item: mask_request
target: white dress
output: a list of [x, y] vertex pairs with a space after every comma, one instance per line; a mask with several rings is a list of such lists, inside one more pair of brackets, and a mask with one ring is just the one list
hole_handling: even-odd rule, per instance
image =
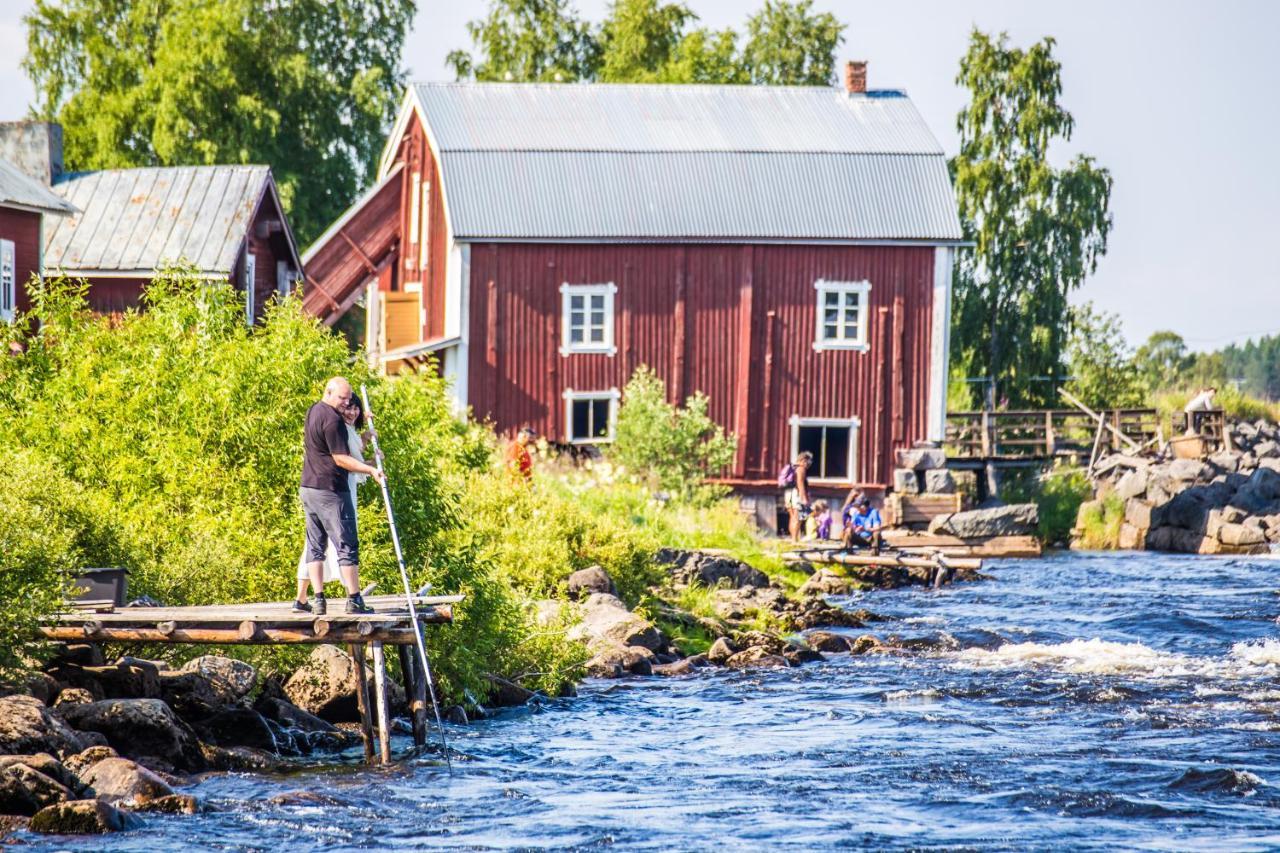
[[[340, 579], [335, 546], [331, 539], [327, 546], [326, 555], [323, 565], [323, 582], [327, 583]], [[364, 463], [363, 450], [364, 442], [358, 432], [349, 424], [345, 424], [348, 432], [348, 446], [351, 456]], [[356, 504], [357, 486], [367, 480], [367, 475], [348, 472], [348, 482], [354, 508]], [[309, 579], [307, 568], [307, 554], [305, 546], [300, 557], [297, 573], [297, 580]]]

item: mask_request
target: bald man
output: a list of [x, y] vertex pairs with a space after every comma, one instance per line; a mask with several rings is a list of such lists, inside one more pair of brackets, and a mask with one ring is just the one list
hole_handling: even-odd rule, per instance
[[304, 431], [304, 455], [300, 493], [306, 519], [306, 544], [307, 568], [314, 596], [310, 604], [304, 600], [295, 601], [293, 610], [321, 615], [328, 613], [323, 583], [323, 562], [329, 540], [334, 543], [341, 578], [348, 594], [346, 614], [372, 613], [360, 595], [358, 545], [354, 497], [350, 491], [348, 472], [373, 476], [380, 484], [385, 480], [382, 472], [350, 455], [347, 439], [347, 428], [342, 413], [352, 402], [352, 389], [346, 378], [336, 377], [327, 381], [322, 400], [312, 405], [307, 413]]

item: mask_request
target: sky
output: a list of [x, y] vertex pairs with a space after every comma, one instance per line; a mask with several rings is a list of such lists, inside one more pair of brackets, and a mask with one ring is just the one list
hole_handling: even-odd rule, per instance
[[[1274, 38], [1280, 31], [1280, 1], [1226, 0], [1216, 3], [1079, 0], [1051, 3], [1014, 0], [896, 0], [892, 3], [815, 0], [814, 8], [831, 12], [848, 26], [836, 59], [866, 59], [870, 88], [905, 88], [949, 155], [958, 150], [954, 119], [966, 96], [953, 82], [972, 27], [1009, 34], [1012, 43], [1024, 46], [1047, 35], [1056, 38], [1055, 54], [1063, 66], [1063, 105], [1075, 115], [1076, 133], [1052, 155], [1060, 165], [1085, 152], [1111, 171], [1115, 182], [1110, 206], [1115, 220], [1107, 254], [1073, 301], [1091, 300], [1098, 308], [1119, 314], [1128, 340], [1136, 346], [1155, 330], [1170, 329], [1182, 334], [1192, 349], [1212, 349], [1280, 330], [1280, 166], [1275, 155], [1280, 134], [1280, 64], [1274, 58]], [[452, 80], [444, 58], [451, 49], [471, 47], [464, 25], [485, 12], [485, 0], [418, 0], [418, 11], [403, 59], [411, 80]], [[26, 40], [21, 17], [34, 5], [26, 0], [0, 0], [0, 120], [25, 115], [33, 89], [19, 67]], [[762, 4], [756, 0], [684, 0], [707, 27], [741, 29], [746, 16]], [[580, 14], [596, 22], [604, 16], [608, 0], [575, 0]]]

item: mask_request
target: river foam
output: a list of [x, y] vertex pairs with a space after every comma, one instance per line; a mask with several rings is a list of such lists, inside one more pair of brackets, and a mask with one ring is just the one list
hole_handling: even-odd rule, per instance
[[1094, 638], [1073, 640], [1056, 644], [1028, 643], [1009, 643], [994, 649], [972, 648], [955, 653], [953, 657], [963, 665], [985, 668], [1020, 668], [1043, 667], [1071, 674], [1118, 675], [1160, 679], [1198, 676], [1216, 678], [1254, 677], [1272, 670], [1280, 671], [1280, 639], [1235, 643], [1225, 658], [1205, 657], [1158, 651], [1144, 644], [1110, 641]]

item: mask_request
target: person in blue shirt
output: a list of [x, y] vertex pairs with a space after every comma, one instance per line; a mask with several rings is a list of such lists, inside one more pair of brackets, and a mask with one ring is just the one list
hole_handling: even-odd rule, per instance
[[878, 555], [881, 551], [883, 522], [879, 511], [871, 506], [870, 500], [863, 495], [851, 508], [851, 512], [845, 515], [842, 539], [845, 548], [850, 549], [855, 546], [870, 548], [873, 555]]

